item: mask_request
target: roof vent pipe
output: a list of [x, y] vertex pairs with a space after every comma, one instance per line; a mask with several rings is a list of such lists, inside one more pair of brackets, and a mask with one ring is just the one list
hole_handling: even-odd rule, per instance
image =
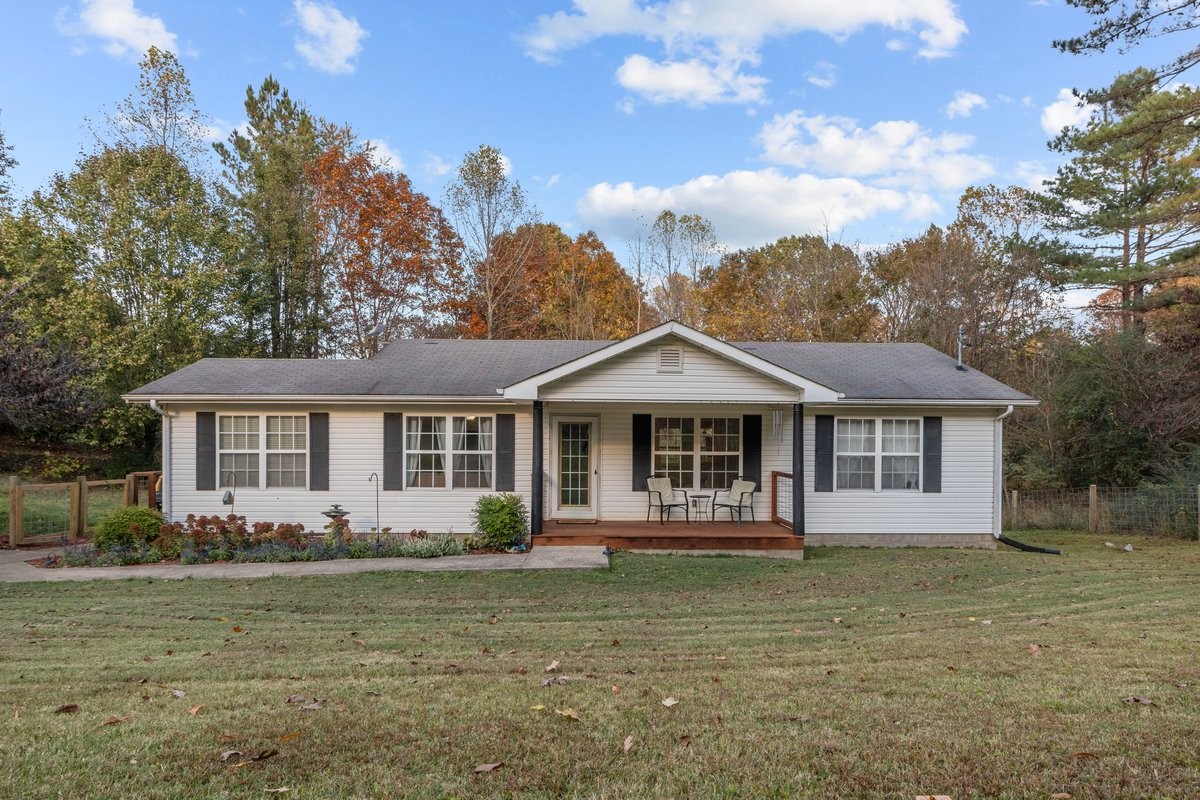
[[966, 371], [967, 369], [963, 363], [963, 349], [972, 346], [967, 340], [965, 326], [965, 324], [960, 324], [958, 328], [957, 339], [957, 362], [956, 369], [960, 371]]

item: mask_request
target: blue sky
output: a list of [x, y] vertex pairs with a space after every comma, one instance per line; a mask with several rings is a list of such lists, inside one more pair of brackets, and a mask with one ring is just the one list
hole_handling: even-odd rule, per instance
[[176, 51], [217, 137], [241, 122], [245, 88], [272, 73], [316, 114], [353, 126], [437, 202], [462, 155], [484, 142], [499, 147], [545, 217], [572, 233], [594, 228], [620, 259], [627, 255], [623, 241], [638, 214], [650, 221], [663, 208], [706, 215], [728, 247], [758, 245], [784, 235], [825, 232], [848, 243], [879, 245], [949, 221], [962, 188], [973, 183], [1036, 185], [1058, 162], [1045, 146], [1053, 131], [1083, 114], [1064, 90], [1104, 85], [1119, 71], [1164, 61], [1176, 42], [1151, 43], [1128, 55], [1068, 56], [1053, 51], [1050, 40], [1083, 32], [1090, 20], [1056, 0], [729, 0], [474, 2], [368, 2], [364, 0], [72, 0], [60, 4], [4, 0], [0, 42], [0, 125], [20, 164], [13, 176], [19, 195], [44, 185], [55, 172], [68, 170], [90, 139], [83, 125], [133, 90], [138, 54], [151, 43]]

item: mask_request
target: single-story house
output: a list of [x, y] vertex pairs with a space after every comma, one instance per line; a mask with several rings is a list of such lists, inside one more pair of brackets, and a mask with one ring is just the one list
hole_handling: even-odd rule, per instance
[[[528, 505], [534, 544], [574, 522], [613, 527], [647, 525], [647, 476], [666, 476], [685, 492], [710, 496], [740, 476], [755, 483], [754, 520], [813, 544], [992, 546], [1000, 530], [1002, 420], [1014, 409], [1037, 401], [922, 344], [726, 342], [671, 321], [621, 341], [397, 340], [368, 360], [204, 359], [126, 394], [129, 403], [148, 403], [163, 416], [163, 511], [169, 519], [228, 512], [223, 496], [251, 521], [299, 522], [319, 530], [332, 503], [347, 509], [353, 528], [470, 532], [470, 510], [479, 496], [499, 490], [520, 493]], [[687, 527], [678, 508], [668, 526]]]

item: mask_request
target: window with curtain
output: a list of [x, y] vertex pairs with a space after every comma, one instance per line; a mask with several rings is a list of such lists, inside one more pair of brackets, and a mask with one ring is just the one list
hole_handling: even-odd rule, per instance
[[452, 454], [453, 488], [490, 488], [492, 483], [493, 437], [493, 417], [452, 417]]
[[654, 474], [671, 478], [673, 487], [684, 489], [694, 488], [695, 452], [695, 419], [690, 417], [654, 417], [653, 446]]
[[438, 416], [407, 416], [405, 420], [406, 424], [405, 456], [406, 460], [406, 486], [413, 488], [444, 488], [446, 484], [445, 458], [446, 454], [446, 418]]
[[306, 487], [307, 443], [307, 416], [302, 415], [294, 416], [266, 416], [266, 475], [268, 488]]

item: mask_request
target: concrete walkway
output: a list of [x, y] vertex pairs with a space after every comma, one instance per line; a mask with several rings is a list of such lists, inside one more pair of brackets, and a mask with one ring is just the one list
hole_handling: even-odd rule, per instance
[[206, 578], [231, 579], [284, 576], [338, 575], [355, 573], [405, 571], [424, 572], [551, 569], [601, 569], [610, 566], [601, 546], [537, 546], [525, 554], [507, 554], [454, 556], [426, 559], [404, 558], [348, 559], [313, 562], [222, 564], [200, 565], [141, 565], [124, 567], [40, 568], [29, 565], [25, 561], [62, 553], [60, 549], [0, 551], [0, 583], [141, 579], [163, 579]]

